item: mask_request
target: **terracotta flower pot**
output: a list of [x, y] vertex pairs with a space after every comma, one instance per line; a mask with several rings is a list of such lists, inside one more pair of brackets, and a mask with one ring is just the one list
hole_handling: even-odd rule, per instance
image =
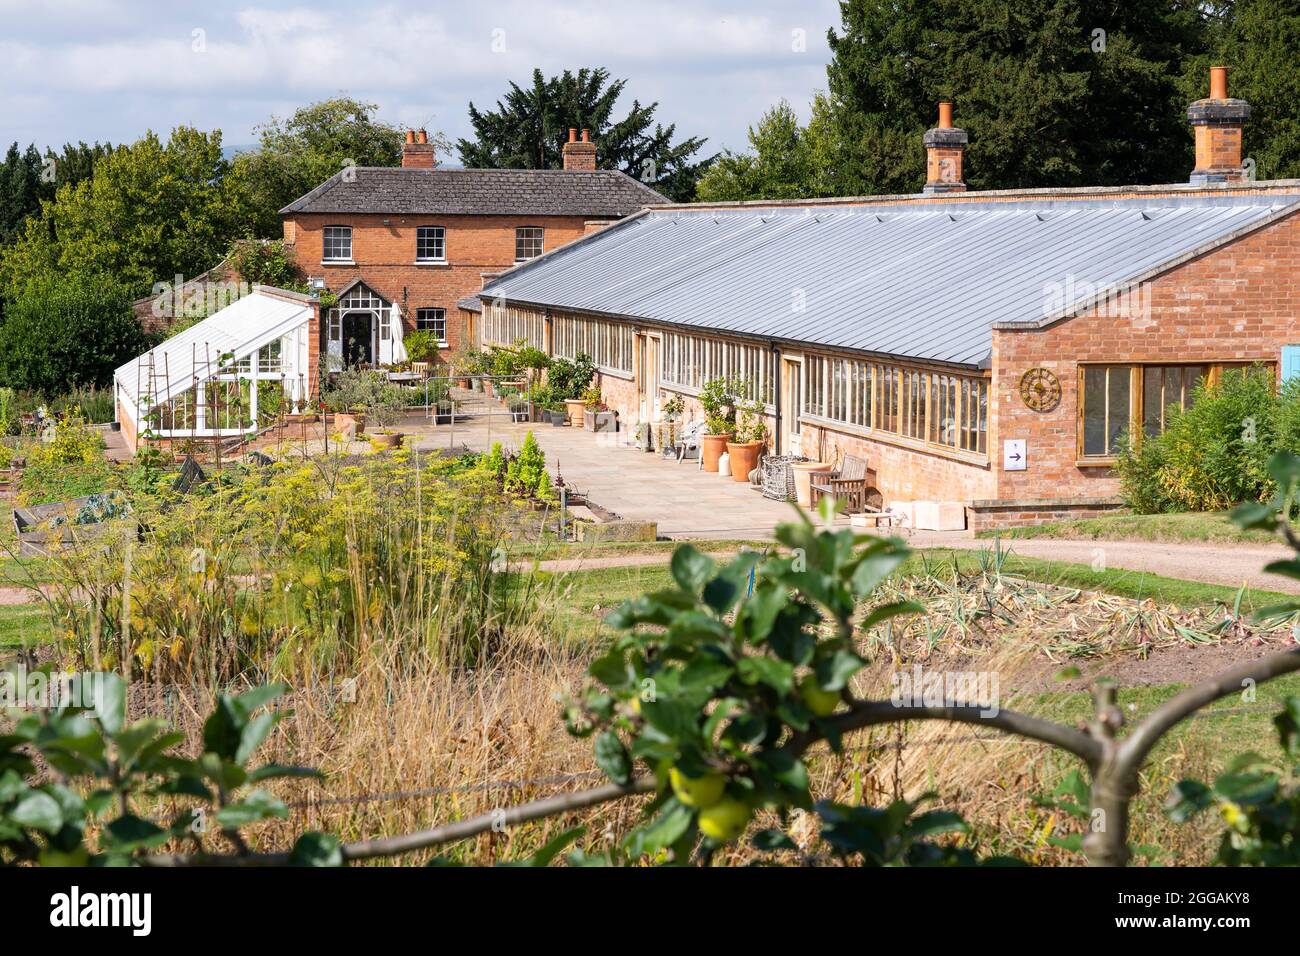
[[585, 419], [586, 405], [582, 400], [570, 399], [564, 401], [570, 425], [574, 427], [581, 428], [585, 427]]
[[701, 435], [701, 455], [704, 472], [718, 473], [718, 460], [725, 450], [728, 443], [733, 436], [733, 432], [719, 435]]
[[790, 465], [794, 475], [797, 502], [800, 506], [809, 507], [811, 503], [811, 494], [810, 487], [813, 474], [821, 474], [833, 470], [833, 463], [812, 461], [810, 462], [797, 462]]
[[384, 451], [396, 448], [401, 447], [404, 438], [404, 434], [399, 432], [379, 432], [372, 433], [370, 439], [372, 448], [378, 451]]
[[750, 473], [757, 467], [759, 455], [763, 446], [763, 442], [753, 441], [745, 443], [727, 443], [726, 448], [730, 456], [731, 470], [731, 476], [735, 482], [748, 482]]

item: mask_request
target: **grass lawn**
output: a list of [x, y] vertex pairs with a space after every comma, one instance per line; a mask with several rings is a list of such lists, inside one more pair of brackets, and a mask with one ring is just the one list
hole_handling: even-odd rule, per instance
[[[1165, 577], [1145, 572], [1113, 568], [1097, 571], [1089, 565], [1020, 556], [1013, 553], [1004, 555], [1002, 573], [1028, 578], [1037, 582], [1106, 593], [1129, 598], [1146, 599], [1188, 607], [1212, 606], [1219, 603], [1232, 606], [1238, 591], [1235, 587]], [[976, 572], [980, 566], [982, 552], [940, 549], [928, 549], [913, 556], [900, 572], [907, 573], [913, 568], [918, 569], [926, 562], [940, 561], [951, 566], [954, 559], [964, 573]], [[1296, 600], [1294, 595], [1261, 589], [1247, 589], [1242, 598], [1242, 610], [1247, 611]]]
[[[623, 601], [651, 591], [674, 586], [666, 561], [671, 550], [664, 550], [665, 564], [596, 568], [567, 572], [537, 572], [541, 580], [553, 590], [557, 633], [584, 644], [604, 632], [603, 616]], [[1087, 565], [1009, 555], [1003, 557], [1002, 572], [1044, 583], [1188, 607], [1232, 605], [1237, 594], [1237, 588], [1163, 577], [1148, 573], [1117, 569], [1096, 571]], [[964, 573], [977, 573], [982, 559], [978, 551], [936, 549], [915, 553], [897, 573], [905, 575], [919, 573], [926, 567], [941, 574], [955, 565]], [[1242, 599], [1243, 612], [1295, 599], [1287, 594], [1263, 590], [1247, 590]], [[731, 542], [728, 552], [742, 543]], [[645, 553], [636, 549], [626, 553]]]
[[1056, 522], [1030, 527], [981, 532], [979, 538], [1057, 538], [1081, 540], [1130, 540], [1160, 542], [1247, 543], [1276, 543], [1277, 536], [1263, 531], [1244, 531], [1229, 522], [1226, 512], [1145, 515], [1120, 514]]
[[0, 605], [0, 648], [22, 647], [49, 641], [52, 637], [46, 605], [42, 602], [32, 604]]

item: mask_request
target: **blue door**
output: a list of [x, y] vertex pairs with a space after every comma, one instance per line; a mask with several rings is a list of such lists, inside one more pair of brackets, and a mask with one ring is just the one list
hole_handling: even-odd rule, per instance
[[1282, 348], [1281, 363], [1281, 378], [1283, 383], [1295, 378], [1300, 378], [1300, 345], [1289, 345]]

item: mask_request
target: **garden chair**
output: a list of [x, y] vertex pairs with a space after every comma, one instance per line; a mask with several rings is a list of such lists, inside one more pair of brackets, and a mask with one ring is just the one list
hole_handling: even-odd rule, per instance
[[678, 463], [682, 462], [690, 451], [694, 451], [698, 460], [700, 456], [700, 434], [705, 422], [701, 421], [690, 421], [683, 429], [675, 444]]
[[845, 456], [839, 468], [823, 475], [817, 475], [810, 485], [810, 497], [812, 508], [816, 508], [822, 495], [830, 495], [836, 499], [845, 502], [849, 513], [865, 512], [868, 486], [868, 469], [866, 460], [852, 455]]

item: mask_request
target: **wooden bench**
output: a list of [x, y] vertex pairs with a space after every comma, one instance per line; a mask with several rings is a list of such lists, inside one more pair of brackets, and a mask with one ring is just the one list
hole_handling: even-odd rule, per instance
[[813, 475], [815, 480], [810, 483], [810, 499], [812, 507], [816, 508], [822, 496], [829, 495], [840, 501], [845, 502], [849, 513], [862, 512], [866, 510], [869, 479], [867, 461], [852, 455], [845, 457], [839, 469], [820, 475]]

